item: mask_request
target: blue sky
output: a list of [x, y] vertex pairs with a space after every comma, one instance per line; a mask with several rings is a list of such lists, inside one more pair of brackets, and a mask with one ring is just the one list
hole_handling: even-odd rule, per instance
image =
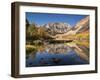
[[28, 19], [29, 23], [35, 23], [39, 25], [41, 25], [54, 22], [61, 22], [68, 23], [72, 26], [73, 26], [79, 21], [87, 16], [88, 15], [80, 15], [66, 14], [58, 14], [44, 13], [36, 13], [30, 12], [26, 12], [26, 18]]

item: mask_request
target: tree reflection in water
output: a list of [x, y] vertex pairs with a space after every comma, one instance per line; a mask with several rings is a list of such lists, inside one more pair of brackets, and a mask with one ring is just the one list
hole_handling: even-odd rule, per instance
[[44, 46], [42, 46], [39, 48], [38, 48], [37, 52], [34, 52], [30, 54], [28, 58], [26, 58], [26, 67], [42, 66], [50, 66], [65, 65], [74, 65], [85, 64], [89, 64], [89, 48], [86, 46], [81, 45], [74, 43], [66, 43], [68, 44], [62, 43], [64, 44], [48, 44]]

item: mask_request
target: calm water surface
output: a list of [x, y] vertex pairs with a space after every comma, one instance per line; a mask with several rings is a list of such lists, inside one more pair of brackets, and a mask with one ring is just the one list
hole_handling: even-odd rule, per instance
[[52, 44], [46, 45], [44, 49], [43, 50], [39, 50], [35, 53], [31, 53], [27, 58], [26, 56], [26, 67], [30, 67], [41, 66], [51, 66], [66, 65], [74, 65], [85, 64], [89, 64], [89, 48], [85, 46], [80, 45], [72, 44], [69, 43], [69, 45], [61, 44]]

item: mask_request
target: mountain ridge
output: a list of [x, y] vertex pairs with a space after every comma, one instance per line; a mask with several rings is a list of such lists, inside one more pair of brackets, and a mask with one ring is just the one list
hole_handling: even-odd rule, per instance
[[[73, 27], [68, 23], [60, 22], [56, 22], [48, 23], [43, 25], [31, 24], [34, 26], [33, 29], [34, 31], [33, 31], [32, 35], [35, 34], [33, 35], [36, 36], [40, 36], [42, 39], [43, 35], [46, 39], [46, 37], [50, 38], [51, 36], [51, 40], [53, 37], [53, 39], [58, 40], [65, 40], [74, 39], [76, 36], [77, 34], [79, 37], [79, 33], [81, 37], [82, 36], [83, 38], [84, 34], [88, 34], [86, 36], [90, 35], [89, 34], [89, 16], [88, 16], [82, 19], [78, 22], [77, 22], [75, 26]], [[34, 34], [34, 33], [35, 32], [37, 33]], [[35, 29], [36, 29], [36, 31], [34, 30]]]

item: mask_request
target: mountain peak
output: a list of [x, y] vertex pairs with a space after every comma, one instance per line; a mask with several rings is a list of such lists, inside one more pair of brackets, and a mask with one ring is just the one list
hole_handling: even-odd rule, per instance
[[44, 26], [47, 30], [49, 32], [53, 35], [57, 34], [61, 34], [66, 32], [71, 29], [71, 25], [67, 23], [60, 22], [57, 22], [53, 23], [49, 23], [44, 25]]

